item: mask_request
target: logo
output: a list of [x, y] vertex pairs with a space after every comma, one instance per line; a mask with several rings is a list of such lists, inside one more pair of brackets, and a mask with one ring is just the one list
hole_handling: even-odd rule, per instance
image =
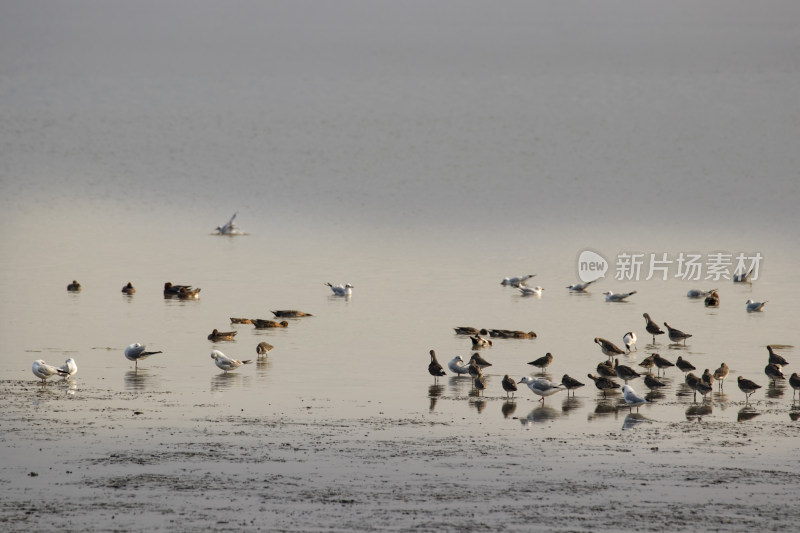
[[594, 281], [604, 277], [609, 267], [608, 261], [598, 253], [591, 250], [585, 250], [580, 253], [578, 260], [578, 275], [581, 281], [585, 283]]

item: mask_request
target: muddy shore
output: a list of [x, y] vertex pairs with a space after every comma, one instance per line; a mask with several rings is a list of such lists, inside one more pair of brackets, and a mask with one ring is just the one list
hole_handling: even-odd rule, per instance
[[0, 522], [4, 531], [131, 531], [154, 530], [223, 531], [263, 530], [278, 531], [588, 531], [789, 531], [799, 519], [800, 467], [796, 451], [800, 428], [787, 416], [785, 422], [750, 420], [741, 423], [692, 421], [675, 423], [637, 422], [621, 412], [628, 428], [610, 432], [552, 436], [545, 426], [509, 420], [508, 429], [496, 433], [462, 418], [436, 423], [422, 416], [398, 420], [380, 412], [359, 419], [340, 419], [328, 400], [311, 400], [295, 412], [253, 417], [244, 410], [199, 403], [189, 409], [174, 402], [170, 393], [116, 392], [85, 388], [71, 397], [68, 386], [53, 384], [43, 388], [33, 382], [1, 381], [0, 392], [3, 402], [0, 484]]

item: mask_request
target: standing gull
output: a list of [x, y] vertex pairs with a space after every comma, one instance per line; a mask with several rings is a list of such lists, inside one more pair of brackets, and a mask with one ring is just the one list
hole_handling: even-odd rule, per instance
[[467, 374], [469, 373], [469, 367], [465, 364], [461, 355], [457, 355], [452, 359], [448, 362], [448, 366], [449, 370], [458, 375]]
[[624, 400], [631, 410], [631, 412], [633, 407], [637, 407], [637, 413], [638, 411], [638, 407], [649, 402], [645, 399], [637, 394], [633, 388], [626, 384], [622, 388]]
[[746, 312], [758, 312], [762, 311], [764, 306], [768, 301], [760, 302], [751, 300], [753, 299], [748, 299], [746, 302]]
[[541, 397], [540, 400], [544, 405], [544, 399], [545, 397], [566, 389], [563, 384], [556, 384], [544, 378], [533, 378], [529, 376], [524, 376], [517, 384], [527, 384], [531, 391]]
[[135, 369], [138, 370], [138, 360], [143, 359], [155, 354], [162, 353], [161, 351], [154, 351], [148, 352], [144, 350], [146, 350], [146, 346], [139, 343], [135, 343], [126, 347], [124, 354], [127, 359], [135, 362]]
[[60, 370], [54, 366], [48, 364], [43, 360], [35, 360], [32, 366], [32, 371], [35, 376], [42, 380], [42, 383], [45, 383], [47, 379], [51, 377], [56, 375], [61, 374]]
[[438, 382], [438, 377], [446, 375], [442, 367], [438, 361], [434, 350], [430, 350], [430, 362], [428, 366], [428, 370], [430, 374], [434, 377], [435, 383]]
[[653, 336], [653, 343], [655, 343], [655, 336], [658, 335], [664, 334], [664, 331], [653, 321], [648, 313], [644, 313], [643, 316], [646, 321], [646, 331]]
[[675, 328], [672, 328], [668, 323], [664, 322], [665, 327], [667, 327], [668, 331], [668, 336], [673, 343], [678, 343], [682, 340], [685, 344], [686, 339], [692, 337], [692, 335]]
[[213, 350], [210, 355], [212, 359], [214, 359], [216, 366], [221, 369], [226, 373], [235, 369], [243, 365], [252, 363], [252, 360], [244, 360], [244, 361], [228, 357], [225, 354], [218, 350]]
[[70, 377], [76, 374], [78, 370], [75, 360], [72, 358], [68, 358], [62, 366], [57, 369], [59, 374], [65, 377], [65, 379]]

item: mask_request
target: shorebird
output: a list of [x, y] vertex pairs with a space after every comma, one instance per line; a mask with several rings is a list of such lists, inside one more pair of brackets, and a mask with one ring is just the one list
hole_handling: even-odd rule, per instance
[[262, 341], [257, 345], [256, 350], [258, 357], [267, 356], [268, 352], [275, 348], [267, 342]]
[[692, 337], [692, 334], [689, 334], [677, 329], [672, 327], [668, 325], [665, 321], [664, 324], [668, 330], [668, 336], [673, 343], [678, 343], [682, 340], [685, 344], [686, 339]]
[[793, 400], [794, 402], [796, 391], [800, 389], [800, 374], [799, 376], [796, 372], [791, 375], [789, 379], [789, 383], [793, 390]]
[[127, 359], [135, 362], [135, 369], [138, 370], [138, 360], [144, 359], [154, 354], [163, 353], [160, 351], [156, 351], [148, 352], [144, 350], [146, 350], [146, 346], [139, 343], [135, 343], [126, 347], [124, 354]]
[[192, 286], [188, 285], [174, 285], [170, 282], [166, 282], [164, 285], [164, 296], [173, 296], [177, 295], [180, 291], [182, 289], [190, 290]]
[[532, 288], [525, 286], [518, 288], [523, 296], [534, 296], [541, 297], [544, 289], [540, 285]]
[[767, 347], [769, 354], [769, 363], [778, 364], [782, 366], [786, 366], [789, 364], [787, 360], [779, 354], [775, 353], [771, 345], [768, 345]]
[[653, 336], [653, 343], [655, 343], [655, 336], [657, 335], [664, 334], [664, 331], [653, 321], [648, 313], [644, 313], [643, 316], [646, 321], [646, 331]]
[[235, 369], [243, 365], [252, 363], [252, 360], [240, 360], [228, 357], [225, 354], [218, 350], [213, 350], [211, 353], [211, 358], [214, 359], [216, 366], [221, 369], [226, 373]]
[[130, 295], [135, 294], [136, 290], [130, 281], [120, 290], [124, 294]]
[[651, 370], [655, 365], [654, 359], [656, 354], [652, 354], [644, 359], [637, 365], [648, 370], [648, 375], [651, 371]]
[[709, 368], [705, 369], [703, 374], [701, 377], [701, 381], [711, 387], [712, 386], [715, 379], [709, 369], [707, 369]]
[[277, 311], [271, 311], [276, 317], [281, 318], [292, 318], [305, 317], [314, 316], [311, 314], [296, 310], [279, 310]]
[[683, 373], [690, 372], [697, 369], [696, 367], [686, 360], [679, 356], [678, 357], [675, 364]]
[[707, 394], [713, 390], [713, 386], [707, 383], [700, 379], [695, 386], [695, 391], [700, 393], [705, 401]]
[[429, 373], [434, 377], [435, 383], [438, 382], [438, 377], [446, 375], [442, 367], [438, 361], [434, 350], [430, 350], [429, 354], [431, 359], [428, 368]]
[[452, 359], [448, 363], [448, 367], [450, 371], [458, 375], [467, 374], [469, 373], [469, 367], [464, 363], [463, 359], [459, 354]]
[[486, 388], [486, 381], [484, 376], [479, 371], [478, 375], [473, 377], [473, 387], [477, 390], [479, 397]]
[[232, 324], [252, 324], [252, 323], [251, 319], [247, 318], [240, 318], [230, 317], [230, 320]]
[[746, 403], [750, 402], [749, 401], [749, 396], [753, 394], [757, 389], [762, 387], [752, 381], [741, 376], [738, 376], [737, 381], [738, 386], [742, 392], [746, 394]]
[[237, 333], [236, 331], [221, 332], [216, 329], [212, 329], [214, 330], [208, 335], [208, 340], [214, 341], [223, 340], [234, 340], [234, 338]]
[[616, 371], [613, 364], [609, 361], [603, 361], [597, 365], [597, 371], [600, 376], [612, 378], [617, 376]]
[[492, 341], [484, 338], [479, 335], [475, 335], [470, 337], [473, 347], [486, 347], [492, 345]]
[[760, 302], [754, 301], [751, 299], [746, 300], [746, 312], [758, 312], [762, 311], [764, 306], [768, 301]]
[[639, 396], [633, 388], [626, 384], [622, 388], [623, 395], [625, 403], [627, 404], [632, 412], [632, 407], [637, 407], [637, 413], [638, 411], [638, 407], [646, 403], [650, 403], [647, 400]]
[[271, 320], [259, 319], [250, 319], [250, 323], [254, 326], [255, 329], [280, 328], [288, 327], [289, 323], [285, 320], [280, 322], [273, 321]]
[[75, 360], [72, 358], [68, 358], [63, 365], [57, 368], [58, 373], [66, 379], [76, 374], [78, 370]]
[[718, 293], [716, 290], [711, 292], [704, 300], [704, 305], [707, 307], [718, 307], [720, 303], [720, 298]]
[[184, 287], [181, 287], [177, 293], [177, 297], [180, 299], [199, 299], [199, 294], [201, 290], [200, 288], [191, 289], [191, 290]]
[[700, 378], [691, 372], [685, 375], [685, 382], [688, 387], [693, 390], [694, 394], [694, 401], [696, 401], [696, 397], [697, 387], [700, 382], [701, 382]]
[[32, 371], [35, 376], [42, 380], [42, 384], [46, 382], [46, 380], [53, 376], [61, 374], [61, 373], [57, 367], [48, 364], [43, 360], [35, 360], [32, 366]]
[[589, 285], [593, 283], [598, 280], [593, 280], [588, 282], [575, 284], [567, 286], [568, 289], [573, 292], [585, 292]]
[[537, 274], [531, 274], [515, 277], [510, 277], [512, 278], [506, 277], [501, 281], [501, 285], [506, 286], [510, 286], [515, 288], [519, 288], [521, 286], [525, 284], [525, 282], [535, 276]]
[[574, 390], [578, 388], [583, 387], [585, 384], [573, 378], [566, 374], [562, 376], [561, 384], [565, 386], [567, 390], [569, 396], [569, 391], [573, 391], [573, 397], [574, 395]]
[[686, 296], [689, 298], [697, 299], [708, 296], [713, 292], [718, 289], [713, 289], [706, 291], [701, 290], [697, 289], [693, 289], [688, 291]]
[[781, 366], [773, 363], [769, 363], [765, 368], [764, 371], [767, 376], [772, 381], [773, 385], [777, 379], [786, 379], [782, 371]]
[[81, 284], [76, 281], [78, 280], [74, 280], [67, 286], [67, 290], [73, 292], [80, 292], [82, 289]]
[[636, 345], [637, 339], [636, 335], [632, 331], [628, 331], [623, 337], [623, 343], [625, 344], [626, 348], [629, 353], [635, 349], [636, 349]]
[[473, 362], [474, 361], [479, 368], [483, 368], [488, 367], [493, 365], [480, 356], [480, 354], [476, 352], [471, 357], [469, 361], [469, 362]]
[[474, 360], [470, 360], [467, 364], [467, 369], [469, 374], [472, 378], [476, 378], [477, 376], [482, 375], [482, 370], [480, 366]]
[[623, 302], [627, 298], [637, 293], [635, 290], [627, 293], [614, 293], [611, 290], [604, 292], [606, 302]]
[[501, 383], [503, 388], [506, 391], [508, 399], [509, 393], [513, 396], [517, 389], [517, 385], [515, 381], [506, 374], [503, 379]]
[[217, 226], [216, 231], [221, 235], [233, 235], [241, 233], [236, 227], [234, 221], [238, 214], [238, 212], [231, 217], [227, 223], [222, 226]]
[[529, 376], [525, 376], [517, 383], [519, 384], [523, 383], [527, 385], [533, 393], [541, 397], [540, 400], [544, 405], [544, 399], [545, 397], [566, 389], [563, 384], [557, 384], [543, 378], [533, 378]]
[[626, 353], [610, 341], [602, 338], [595, 338], [594, 342], [600, 345], [602, 352], [606, 355], [610, 357], [614, 357], [616, 355], [621, 355]]
[[734, 273], [733, 282], [738, 283], [749, 283], [754, 270], [753, 267], [745, 273], [743, 269], [741, 269]]
[[548, 352], [546, 355], [536, 359], [536, 360], [530, 362], [527, 364], [537, 367], [543, 373], [545, 368], [551, 364], [553, 360], [552, 354]]
[[658, 370], [657, 374], [660, 374], [660, 371], [670, 367], [674, 366], [674, 364], [668, 360], [657, 354], [653, 354], [654, 363]]
[[325, 284], [330, 287], [333, 292], [335, 296], [348, 296], [352, 295], [352, 289], [355, 287], [349, 283], [337, 285], [333, 285], [329, 282]]
[[596, 376], [592, 374], [587, 374], [588, 377], [594, 381], [597, 389], [603, 391], [603, 397], [606, 398], [606, 392], [621, 387], [618, 383], [607, 377], [602, 377]]
[[714, 371], [713, 375], [714, 379], [718, 381], [718, 386], [721, 390], [723, 387], [723, 383], [725, 379], [729, 373], [729, 369], [725, 362], [722, 362], [719, 368]]
[[630, 367], [625, 365], [620, 365], [618, 359], [615, 359], [615, 365], [614, 367], [618, 377], [624, 380], [626, 384], [630, 380], [640, 377], [640, 374]]
[[666, 386], [666, 384], [657, 378], [649, 374], [645, 375], [644, 382], [645, 386], [651, 390], [655, 390]]

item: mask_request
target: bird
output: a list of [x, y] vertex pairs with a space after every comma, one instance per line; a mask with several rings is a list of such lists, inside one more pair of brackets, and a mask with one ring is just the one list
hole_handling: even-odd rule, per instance
[[543, 373], [545, 368], [551, 364], [553, 360], [552, 354], [548, 352], [546, 355], [536, 359], [536, 360], [529, 362], [528, 364], [539, 368]]
[[258, 319], [251, 319], [250, 322], [254, 327], [256, 329], [278, 328], [283, 327], [288, 327], [289, 324], [288, 321], [284, 321], [278, 322], [270, 320]]
[[666, 386], [666, 384], [657, 378], [649, 374], [645, 376], [644, 381], [645, 386], [651, 390], [655, 390]]
[[705, 382], [701, 378], [695, 385], [695, 391], [700, 393], [705, 400], [707, 394], [713, 390], [713, 386]]
[[718, 292], [714, 289], [704, 300], [704, 305], [707, 307], [718, 307], [720, 303], [720, 298]]
[[201, 290], [200, 288], [190, 289], [184, 288], [186, 287], [181, 287], [177, 293], [178, 299], [199, 299], [199, 294]]
[[482, 357], [481, 357], [479, 353], [473, 353], [473, 354], [470, 359], [469, 362], [473, 362], [474, 361], [479, 368], [484, 368], [493, 365], [487, 361]]
[[644, 359], [637, 365], [643, 368], [647, 369], [648, 373], [650, 373], [652, 368], [655, 366], [654, 358], [655, 360], [655, 354], [652, 354]]
[[611, 290], [604, 292], [606, 302], [623, 302], [627, 298], [637, 293], [635, 290], [627, 293], [615, 293]]
[[238, 212], [233, 215], [227, 223], [222, 226], [217, 226], [216, 231], [221, 235], [235, 235], [240, 233], [235, 224], [234, 221], [238, 214]]
[[503, 379], [501, 383], [503, 388], [506, 391], [508, 399], [509, 393], [513, 396], [518, 389], [516, 382], [506, 374]]
[[593, 283], [598, 280], [593, 280], [583, 283], [579, 283], [567, 286], [568, 289], [573, 292], [586, 292], [586, 290], [589, 286], [589, 285]]
[[607, 391], [619, 388], [621, 387], [618, 383], [607, 377], [599, 377], [592, 374], [587, 374], [588, 377], [594, 381], [597, 389], [603, 391], [603, 396], [605, 399]]
[[208, 340], [214, 341], [223, 340], [234, 340], [235, 335], [239, 332], [233, 331], [225, 332], [221, 332], [216, 329], [212, 329], [214, 330], [208, 335]]
[[325, 284], [330, 287], [333, 292], [335, 296], [352, 296], [352, 289], [355, 287], [349, 283], [337, 285], [333, 285], [329, 282]]
[[623, 395], [625, 403], [627, 404], [632, 411], [632, 407], [637, 407], [637, 413], [638, 411], [638, 407], [649, 402], [645, 399], [637, 394], [633, 388], [626, 384], [622, 388]]
[[626, 346], [626, 348], [629, 353], [636, 348], [637, 337], [632, 331], [628, 331], [623, 337], [623, 342]]
[[307, 317], [314, 316], [311, 314], [296, 310], [279, 310], [277, 311], [271, 311], [275, 317], [282, 318], [290, 318]]
[[694, 401], [696, 401], [696, 396], [698, 384], [701, 383], [701, 379], [691, 372], [685, 375], [685, 382], [688, 387], [693, 390], [694, 396]]
[[697, 369], [696, 367], [686, 360], [679, 356], [678, 357], [675, 364], [683, 373], [690, 372]]
[[562, 384], [557, 384], [543, 378], [533, 378], [529, 376], [525, 376], [517, 383], [520, 384], [525, 383], [533, 393], [541, 397], [540, 400], [544, 405], [544, 399], [545, 397], [566, 389], [566, 387]]
[[480, 372], [475, 376], [473, 378], [473, 386], [477, 391], [479, 396], [486, 388], [486, 381], [484, 376]]
[[646, 331], [653, 336], [653, 343], [655, 343], [655, 336], [657, 335], [664, 334], [664, 331], [653, 321], [648, 313], [644, 313], [643, 316], [646, 321]]
[[782, 371], [781, 366], [773, 363], [769, 363], [765, 368], [764, 371], [768, 378], [770, 378], [773, 384], [779, 379], [786, 379]]
[[602, 351], [606, 356], [612, 357], [616, 355], [620, 355], [626, 353], [610, 341], [602, 338], [595, 338], [594, 342], [600, 345]]
[[[526, 339], [537, 338], [537, 334], [533, 331], [526, 332], [518, 330], [505, 330], [493, 329], [488, 331], [488, 334], [492, 337], [507, 338]], [[482, 332], [486, 332], [487, 330], [481, 330]]]
[[689, 298], [698, 299], [709, 295], [717, 289], [713, 289], [706, 291], [696, 289], [692, 289], [688, 291], [686, 296]]
[[126, 347], [124, 354], [127, 359], [135, 362], [135, 367], [138, 371], [138, 360], [143, 359], [155, 354], [162, 353], [161, 351], [155, 351], [147, 352], [145, 345], [139, 343], [135, 343]]
[[512, 278], [506, 277], [501, 281], [501, 285], [505, 286], [509, 286], [517, 288], [525, 284], [525, 282], [535, 276], [537, 274], [531, 274], [515, 277], [510, 277]]
[[82, 289], [81, 285], [77, 280], [73, 280], [70, 284], [67, 285], [67, 290], [73, 292], [80, 292]]
[[214, 359], [216, 366], [221, 369], [226, 373], [235, 369], [243, 365], [252, 363], [252, 360], [240, 360], [228, 357], [225, 354], [218, 350], [213, 350], [210, 355], [212, 359]]
[[191, 290], [191, 285], [174, 285], [170, 282], [165, 282], [164, 287], [164, 296], [173, 296], [178, 295], [181, 289]]
[[658, 374], [662, 370], [674, 366], [674, 363], [671, 362], [658, 354], [653, 354], [654, 363], [658, 370]]
[[764, 306], [768, 301], [760, 302], [754, 301], [751, 299], [746, 300], [746, 312], [758, 312], [762, 311]]
[[473, 347], [486, 347], [492, 345], [492, 341], [484, 338], [479, 335], [475, 335], [470, 337]]
[[615, 370], [619, 378], [623, 379], [626, 383], [630, 380], [640, 377], [640, 374], [630, 367], [625, 365], [619, 365], [619, 359], [615, 359]]
[[448, 362], [448, 368], [454, 373], [458, 375], [467, 374], [469, 373], [469, 367], [465, 364], [461, 355], [457, 355], [452, 359]]
[[434, 377], [434, 381], [438, 383], [438, 377], [446, 375], [442, 367], [436, 358], [435, 351], [431, 349], [429, 353], [431, 358], [428, 368], [429, 373]]
[[769, 354], [769, 363], [774, 363], [783, 366], [785, 366], [789, 364], [787, 360], [779, 354], [775, 353], [771, 345], [768, 345], [767, 347]]
[[701, 381], [706, 384], [710, 386], [713, 386], [714, 379], [713, 375], [710, 371], [707, 367], [701, 377]]
[[541, 297], [544, 289], [540, 286], [532, 287], [523, 286], [518, 288], [523, 296], [534, 296]]
[[120, 290], [124, 294], [130, 295], [135, 294], [136, 290], [130, 281]]
[[600, 376], [606, 377], [610, 378], [617, 377], [616, 371], [613, 365], [610, 361], [603, 361], [597, 365], [597, 371]]
[[741, 269], [734, 273], [733, 280], [734, 283], [749, 283], [754, 270], [752, 268], [745, 273], [743, 269]]
[[230, 320], [232, 324], [252, 324], [252, 323], [251, 319], [247, 318], [240, 318], [230, 317]]
[[266, 342], [262, 341], [257, 345], [256, 350], [258, 357], [266, 356], [270, 350], [271, 351], [274, 347], [273, 346]]
[[574, 395], [574, 390], [578, 388], [583, 387], [585, 384], [573, 378], [566, 374], [562, 376], [561, 384], [565, 386], [567, 390], [569, 396], [569, 391], [573, 391], [573, 397]]
[[729, 369], [725, 362], [722, 362], [719, 368], [714, 371], [713, 375], [714, 379], [718, 381], [718, 386], [721, 390], [723, 387], [723, 383], [725, 379], [729, 373]]
[[482, 371], [480, 366], [478, 365], [476, 361], [471, 359], [467, 364], [467, 367], [469, 375], [474, 378], [480, 375], [482, 375]]
[[791, 375], [789, 379], [789, 383], [793, 390], [793, 400], [794, 402], [796, 391], [800, 389], [800, 375], [796, 372]]
[[57, 368], [58, 373], [66, 379], [76, 374], [78, 370], [75, 360], [72, 358], [68, 358], [63, 365]]
[[478, 334], [485, 335], [489, 333], [484, 329], [480, 329], [472, 327], [457, 327], [453, 329], [455, 330], [456, 334], [473, 336], [474, 335], [480, 335]]
[[738, 386], [742, 392], [746, 394], [746, 404], [749, 400], [749, 396], [753, 394], [757, 389], [761, 388], [761, 386], [748, 379], [747, 379], [742, 376], [738, 376], [737, 381]]
[[667, 324], [669, 323], [664, 322], [665, 327], [667, 327], [668, 331], [668, 338], [675, 343], [682, 341], [685, 343], [686, 339], [692, 337], [692, 334], [689, 334], [677, 329], [672, 327]]
[[35, 376], [41, 379], [42, 383], [45, 383], [47, 379], [53, 376], [61, 374], [61, 373], [57, 367], [48, 364], [43, 360], [34, 360], [32, 367], [32, 371]]

